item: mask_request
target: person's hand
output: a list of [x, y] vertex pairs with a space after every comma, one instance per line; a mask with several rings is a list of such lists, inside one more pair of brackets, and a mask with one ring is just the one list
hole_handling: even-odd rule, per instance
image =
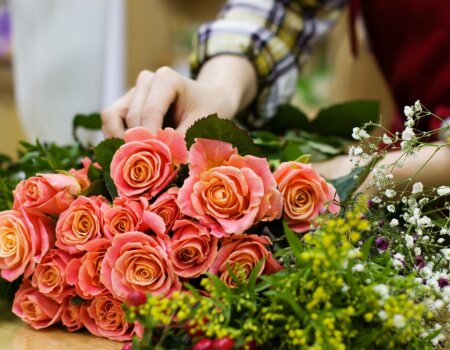
[[234, 117], [236, 113], [250, 103], [256, 93], [256, 76], [249, 62], [243, 58], [231, 56], [223, 56], [212, 59], [204, 66], [196, 81], [184, 77], [167, 67], [162, 67], [155, 72], [145, 71], [140, 73], [135, 86], [125, 95], [116, 101], [102, 113], [103, 130], [106, 137], [121, 137], [126, 129], [141, 126], [148, 128], [153, 131], [162, 127], [166, 115], [171, 114], [171, 119], [179, 131], [184, 133], [197, 119], [216, 112], [220, 118], [230, 119]]

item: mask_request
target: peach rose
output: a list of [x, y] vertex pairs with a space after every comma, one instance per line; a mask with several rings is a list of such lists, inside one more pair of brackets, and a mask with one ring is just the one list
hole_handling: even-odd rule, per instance
[[85, 244], [97, 238], [103, 237], [102, 227], [103, 225], [102, 214], [100, 208], [103, 204], [107, 202], [106, 199], [100, 196], [94, 196], [88, 197], [80, 196], [71, 204], [69, 208], [60, 215], [56, 227], [56, 246], [61, 249], [71, 254], [75, 254], [86, 250]]
[[125, 232], [136, 231], [144, 232], [149, 231], [161, 233], [164, 233], [165, 229], [165, 225], [163, 219], [158, 215], [147, 210], [148, 206], [148, 200], [141, 196], [138, 201], [123, 197], [114, 198], [113, 206], [111, 207], [105, 203], [102, 208], [104, 223], [103, 229], [106, 237], [112, 239], [115, 235], [125, 233]]
[[54, 228], [50, 218], [40, 215], [34, 215], [30, 213], [26, 213], [22, 207], [17, 210], [11, 210], [0, 212], [0, 264], [1, 276], [6, 280], [12, 282], [24, 273], [24, 277], [29, 277], [35, 269], [35, 265], [40, 262], [42, 258], [47, 252], [53, 242], [54, 232]]
[[284, 199], [284, 216], [290, 228], [298, 233], [307, 232], [313, 220], [319, 215], [320, 211], [328, 203], [328, 211], [334, 214], [339, 213], [339, 206], [334, 203], [333, 200], [339, 200], [335, 188], [330, 184], [315, 171], [310, 164], [305, 164], [292, 161], [282, 163], [274, 173], [274, 175]]
[[32, 277], [32, 286], [36, 288], [43, 294], [53, 299], [59, 303], [61, 303], [66, 297], [75, 295], [75, 289], [68, 284], [67, 283], [65, 270], [66, 266], [71, 259], [70, 255], [67, 253], [58, 249], [52, 249], [44, 256], [41, 262], [37, 265]]
[[18, 184], [13, 192], [14, 196], [13, 210], [22, 207], [29, 212], [50, 214], [53, 215], [58, 215], [62, 212], [67, 209], [70, 204], [80, 192], [81, 188], [74, 176], [62, 174], [40, 174], [37, 176], [31, 177], [22, 181]]
[[179, 189], [178, 187], [171, 187], [165, 192], [158, 196], [154, 203], [150, 205], [149, 210], [155, 213], [161, 217], [164, 221], [166, 228], [165, 233], [168, 233], [172, 228], [175, 221], [181, 219], [182, 214], [177, 204], [177, 201]]
[[81, 314], [82, 312], [82, 308], [86, 307], [84, 304], [72, 303], [72, 300], [68, 300], [70, 301], [64, 305], [62, 309], [61, 317], [61, 321], [63, 325], [67, 327], [67, 329], [71, 332], [78, 330], [84, 326], [82, 320]]
[[82, 191], [87, 189], [91, 184], [91, 182], [88, 176], [89, 169], [91, 165], [100, 170], [102, 169], [100, 165], [97, 163], [92, 163], [92, 162], [91, 158], [86, 157], [81, 160], [82, 165], [82, 169], [73, 169], [69, 170], [70, 174], [75, 177], [81, 187]]
[[179, 193], [177, 202], [183, 214], [194, 218], [210, 228], [213, 235], [221, 237], [233, 234], [241, 234], [260, 221], [269, 221], [280, 217], [282, 209], [282, 197], [276, 187], [276, 183], [266, 159], [248, 155], [244, 157], [239, 156], [236, 149], [230, 144], [225, 142], [205, 139], [197, 139], [190, 151], [190, 176], [185, 181]]
[[86, 253], [81, 258], [73, 259], [68, 263], [66, 268], [67, 280], [70, 285], [75, 286], [78, 295], [85, 299], [90, 299], [97, 295], [102, 294], [106, 290], [104, 285], [100, 281], [100, 273], [103, 260], [107, 249], [111, 246], [111, 242], [105, 238], [97, 239], [86, 244]]
[[113, 158], [111, 164], [111, 176], [121, 197], [137, 198], [143, 196], [149, 199], [153, 197], [164, 189], [175, 177], [181, 164], [186, 162], [188, 153], [184, 139], [182, 134], [170, 128], [157, 131], [156, 135], [151, 132], [147, 129], [142, 127], [127, 130], [124, 135], [125, 144], [118, 149]]
[[258, 277], [262, 274], [269, 274], [282, 270], [281, 265], [273, 257], [267, 246], [273, 244], [267, 236], [247, 235], [236, 235], [222, 240], [220, 249], [216, 260], [210, 269], [210, 272], [219, 276], [222, 281], [230, 288], [236, 287], [236, 283], [233, 280], [229, 272], [229, 268], [242, 280], [247, 280], [255, 267], [263, 258], [267, 258], [258, 272]]
[[114, 236], [111, 247], [107, 250], [102, 264], [100, 280], [113, 295], [113, 296], [122, 301], [127, 300], [128, 295], [133, 291], [139, 291], [143, 293], [149, 293], [164, 296], [171, 294], [173, 291], [181, 289], [181, 284], [177, 276], [174, 272], [170, 261], [168, 257], [168, 251], [167, 242], [160, 236], [152, 237], [140, 232], [130, 232]]
[[174, 272], [180, 276], [186, 278], [195, 278], [206, 272], [216, 259], [218, 246], [218, 239], [210, 234], [210, 230], [196, 222], [185, 220], [178, 220], [175, 224], [173, 228], [174, 233], [171, 239], [172, 244], [170, 254], [170, 259], [172, 262]]
[[134, 334], [142, 337], [142, 329], [139, 325], [131, 324], [126, 321], [125, 314], [121, 302], [108, 293], [104, 293], [95, 297], [88, 305], [86, 308], [81, 308], [81, 320], [85, 327], [94, 335], [107, 338], [118, 341], [124, 341], [131, 340]]
[[39, 292], [37, 288], [31, 286], [29, 281], [25, 280], [19, 288], [15, 295], [13, 303], [12, 312], [32, 327], [36, 329], [40, 329], [45, 328], [59, 321], [62, 309], [62, 306], [55, 301]]

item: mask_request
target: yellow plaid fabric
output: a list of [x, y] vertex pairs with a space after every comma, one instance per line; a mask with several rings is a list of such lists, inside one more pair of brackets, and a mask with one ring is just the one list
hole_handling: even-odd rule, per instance
[[259, 88], [258, 96], [255, 102], [255, 118], [248, 122], [258, 127], [274, 115], [279, 105], [287, 102], [294, 92], [299, 68], [302, 62], [307, 56], [313, 44], [331, 28], [346, 0], [295, 0], [229, 0], [219, 15], [216, 21], [204, 24], [199, 29], [194, 41], [194, 51], [190, 60], [192, 72], [194, 76], [198, 73], [203, 63], [215, 56], [225, 54], [233, 54], [247, 57], [253, 64], [257, 73]]

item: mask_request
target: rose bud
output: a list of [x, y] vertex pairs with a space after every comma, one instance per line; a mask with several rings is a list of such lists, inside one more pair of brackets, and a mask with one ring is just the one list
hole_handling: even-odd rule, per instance
[[213, 350], [213, 340], [206, 338], [204, 338], [199, 341], [193, 346], [193, 350]]
[[214, 350], [232, 350], [234, 346], [235, 341], [232, 339], [228, 337], [224, 337], [219, 339], [214, 340], [212, 348]]
[[147, 297], [144, 293], [137, 291], [132, 291], [128, 296], [126, 301], [129, 306], [139, 306], [146, 303], [147, 301]]

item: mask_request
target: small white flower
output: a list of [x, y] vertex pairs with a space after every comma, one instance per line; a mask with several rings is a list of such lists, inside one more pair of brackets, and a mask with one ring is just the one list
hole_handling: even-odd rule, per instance
[[389, 145], [393, 143], [393, 141], [388, 135], [384, 133], [382, 139], [382, 140], [384, 144]]
[[352, 137], [356, 140], [360, 140], [369, 138], [370, 135], [368, 134], [366, 130], [356, 127], [353, 128]]
[[350, 287], [346, 284], [344, 284], [341, 289], [342, 293], [345, 293], [349, 291]]
[[406, 244], [407, 248], [412, 248], [414, 245], [414, 238], [410, 235], [405, 235], [404, 237]]
[[391, 204], [387, 206], [387, 210], [392, 213], [396, 212], [395, 211], [395, 206]]
[[405, 106], [404, 109], [404, 113], [406, 117], [413, 117], [414, 115], [414, 110], [409, 106]]
[[397, 227], [399, 225], [399, 221], [398, 220], [394, 218], [394, 220], [393, 218], [390, 222], [390, 226], [393, 227]]
[[439, 310], [443, 308], [444, 304], [444, 302], [440, 299], [436, 300], [433, 304], [433, 308], [436, 310]]
[[396, 328], [404, 328], [406, 324], [405, 318], [404, 316], [400, 314], [395, 314], [393, 318], [393, 323]]
[[450, 194], [450, 187], [448, 186], [441, 186], [437, 188], [437, 192], [439, 196], [444, 196]]
[[374, 291], [382, 297], [385, 298], [388, 296], [389, 296], [389, 287], [384, 284], [380, 284], [373, 287]]
[[439, 238], [437, 241], [438, 244], [442, 244], [445, 240], [444, 238]]
[[446, 228], [442, 228], [440, 231], [440, 234], [443, 235], [447, 235], [449, 232]]
[[361, 155], [363, 153], [363, 149], [359, 146], [357, 146], [354, 150], [353, 152], [355, 156], [356, 155], [357, 157], [357, 155]]
[[414, 110], [417, 112], [421, 112], [422, 110], [422, 106], [420, 100], [417, 100], [414, 104]]
[[404, 131], [402, 133], [402, 140], [407, 141], [408, 141], [412, 140], [415, 136], [414, 130], [410, 127], [406, 127]]
[[384, 193], [386, 197], [391, 198], [393, 198], [396, 194], [396, 192], [395, 191], [391, 189], [387, 189]]
[[415, 123], [413, 118], [408, 118], [406, 122], [403, 124], [408, 127], [413, 127]]
[[413, 194], [417, 194], [423, 192], [423, 184], [420, 182], [418, 182], [413, 185], [412, 192]]
[[376, 196], [372, 198], [372, 202], [375, 203], [381, 203], [382, 199], [380, 197]]
[[425, 242], [426, 242], [430, 241], [430, 237], [426, 235], [422, 237], [422, 241]]
[[432, 225], [432, 223], [430, 218], [426, 216], [424, 216], [417, 220], [418, 227], [431, 227]]
[[443, 248], [445, 249], [441, 249], [441, 252], [446, 260], [449, 261], [450, 261], [450, 249], [448, 248]]
[[387, 320], [388, 316], [386, 312], [383, 310], [382, 310], [378, 312], [378, 317], [383, 321]]
[[362, 272], [364, 269], [364, 265], [359, 263], [360, 264], [357, 264], [352, 267], [352, 271], [355, 272]]
[[421, 248], [420, 247], [416, 247], [414, 250], [415, 255], [421, 255]]

